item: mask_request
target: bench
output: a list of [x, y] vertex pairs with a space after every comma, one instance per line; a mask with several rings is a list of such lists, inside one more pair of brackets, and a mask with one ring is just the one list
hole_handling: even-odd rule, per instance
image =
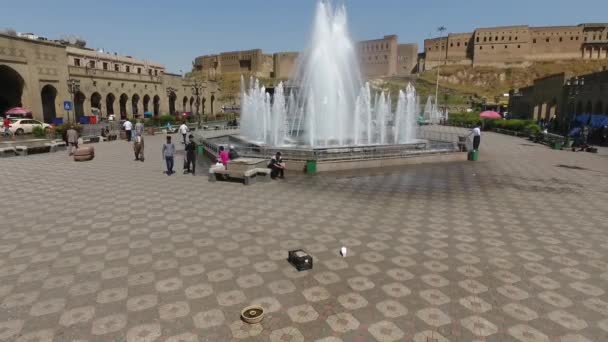
[[270, 169], [266, 168], [255, 168], [244, 171], [238, 170], [228, 170], [221, 166], [212, 166], [209, 170], [209, 182], [215, 182], [220, 179], [221, 175], [230, 178], [243, 179], [244, 185], [248, 185], [252, 184], [256, 182], [258, 178], [264, 182], [270, 182]]
[[16, 152], [14, 147], [3, 147], [1, 148], [0, 149], [0, 158], [11, 157], [16, 155]]
[[17, 146], [16, 145], [15, 150], [16, 155], [21, 156], [27, 156], [28, 152], [28, 150], [27, 146]]

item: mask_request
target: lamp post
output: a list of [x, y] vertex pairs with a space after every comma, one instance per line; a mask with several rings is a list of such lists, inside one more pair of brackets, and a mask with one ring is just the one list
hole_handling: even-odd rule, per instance
[[[72, 101], [74, 114], [74, 120], [76, 115], [75, 113], [76, 109], [75, 102], [75, 95], [80, 89], [80, 80], [72, 79], [67, 80], [68, 90], [72, 97]], [[70, 122], [69, 111], [68, 112], [68, 122]]]
[[[441, 54], [440, 57], [440, 61], [437, 67], [436, 82], [436, 87], [435, 100], [436, 102], [435, 105], [437, 111], [439, 108], [439, 102], [438, 98], [439, 88], [439, 80], [440, 72], [439, 74], [441, 63]], [[439, 39], [441, 39], [443, 34], [446, 30], [446, 29], [443, 25], [436, 30], [439, 32]], [[446, 38], [445, 46], [446, 58], [447, 58], [448, 39]]]
[[568, 89], [568, 98], [570, 105], [570, 112], [568, 116], [568, 123], [567, 127], [566, 136], [570, 131], [572, 122], [577, 113], [576, 114], [575, 103], [581, 91], [581, 87], [583, 87], [585, 82], [584, 78], [580, 78], [576, 76], [567, 80], [566, 85]]
[[192, 95], [196, 96], [196, 114], [198, 118], [198, 122], [197, 126], [199, 130], [202, 127], [200, 109], [200, 95], [201, 95], [204, 88], [203, 84], [199, 83], [199, 81], [195, 79], [193, 84], [192, 87]]
[[[171, 87], [167, 87], [166, 89], [166, 93], [169, 100], [169, 107], [171, 107], [171, 95], [175, 93], [178, 90], [176, 89]], [[170, 108], [169, 108], [170, 113], [168, 114], [172, 115], [176, 114], [170, 110], [172, 109]], [[174, 107], [173, 110], [175, 109]]]

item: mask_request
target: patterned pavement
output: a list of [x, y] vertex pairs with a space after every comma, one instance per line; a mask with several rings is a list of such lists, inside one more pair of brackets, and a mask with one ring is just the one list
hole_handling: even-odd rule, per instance
[[[0, 159], [0, 184], [4, 192], [0, 217], [0, 341], [265, 341], [278, 342], [399, 341], [432, 342], [459, 341], [546, 341], [577, 342], [608, 341], [608, 160], [607, 156], [551, 150], [518, 138], [485, 133], [479, 162], [458, 162], [307, 176], [288, 173], [288, 180], [247, 186], [226, 182], [208, 183], [205, 176], [163, 175], [160, 157], [161, 136], [146, 137], [146, 163], [134, 162], [130, 145], [123, 141], [95, 145], [97, 155], [92, 162], [74, 163], [63, 153]], [[288, 249], [303, 248], [314, 257], [314, 270], [298, 273], [285, 261]], [[247, 325], [239, 320], [240, 309], [253, 302], [264, 306], [267, 315], [260, 325]], [[346, 259], [337, 255], [341, 245], [349, 248]]]

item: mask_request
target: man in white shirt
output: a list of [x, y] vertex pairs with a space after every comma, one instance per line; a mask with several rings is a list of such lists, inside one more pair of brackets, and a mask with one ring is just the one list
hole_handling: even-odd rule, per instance
[[131, 140], [131, 134], [133, 126], [131, 122], [127, 119], [123, 124], [123, 126], [126, 132], [127, 141], [130, 142]]
[[476, 126], [472, 129], [468, 136], [473, 135], [473, 150], [476, 151], [479, 149], [481, 132], [481, 122], [478, 122]]
[[181, 123], [183, 124], [179, 127], [179, 131], [182, 135], [183, 139], [183, 143], [185, 146], [186, 142], [186, 136], [188, 132], [188, 128], [186, 124], [185, 123]]

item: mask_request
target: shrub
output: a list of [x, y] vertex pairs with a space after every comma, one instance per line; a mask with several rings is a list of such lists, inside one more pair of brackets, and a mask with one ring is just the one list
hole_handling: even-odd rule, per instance
[[55, 133], [55, 137], [57, 138], [61, 138], [63, 137], [65, 132], [69, 129], [70, 126], [74, 126], [74, 127], [79, 134], [81, 134], [83, 129], [81, 125], [77, 123], [73, 124], [71, 124], [67, 123], [67, 124], [58, 125], [54, 127]]
[[34, 137], [41, 138], [42, 138], [46, 137], [46, 133], [42, 126], [34, 126], [33, 129], [32, 134], [33, 132]]

